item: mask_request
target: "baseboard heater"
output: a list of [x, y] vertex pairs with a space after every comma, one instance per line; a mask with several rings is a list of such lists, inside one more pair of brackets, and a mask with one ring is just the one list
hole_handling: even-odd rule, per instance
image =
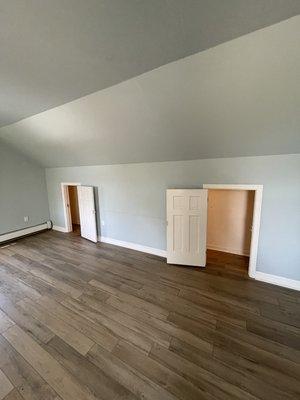
[[47, 221], [47, 222], [35, 226], [22, 229], [3, 234], [0, 235], [0, 244], [6, 243], [16, 239], [36, 233], [45, 230], [51, 229], [52, 225], [51, 221]]

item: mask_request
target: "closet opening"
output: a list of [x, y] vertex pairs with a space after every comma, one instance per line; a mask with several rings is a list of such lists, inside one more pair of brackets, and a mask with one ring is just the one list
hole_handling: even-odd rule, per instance
[[256, 272], [263, 189], [263, 185], [219, 184], [204, 184], [202, 189], [168, 189], [166, 193], [167, 211], [167, 263], [203, 267], [209, 267], [212, 273], [221, 274], [225, 267], [237, 273], [247, 273], [252, 278], [258, 276]]
[[81, 232], [80, 225], [80, 215], [79, 208], [78, 195], [77, 186], [68, 186], [69, 202], [70, 213], [71, 221], [71, 225], [72, 231], [79, 234], [79, 236]]
[[66, 233], [75, 232], [86, 239], [96, 243], [98, 240], [98, 236], [96, 216], [95, 188], [92, 186], [83, 185], [80, 183], [65, 183], [61, 183], [62, 201], [63, 205], [65, 226], [58, 229], [56, 229]]
[[219, 184], [206, 184], [202, 187], [208, 190], [208, 206], [207, 237], [207, 267], [213, 268], [214, 264], [217, 273], [222, 273], [222, 268], [231, 269], [233, 273], [247, 273], [251, 277], [255, 277], [257, 264], [258, 246], [263, 189], [263, 185], [259, 185]]

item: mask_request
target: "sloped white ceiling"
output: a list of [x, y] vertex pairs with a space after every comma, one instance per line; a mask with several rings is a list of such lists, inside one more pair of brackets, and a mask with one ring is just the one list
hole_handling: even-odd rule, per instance
[[163, 65], [272, 24], [276, 23], [300, 13], [300, 0], [41, 0], [0, 0], [0, 126], [6, 125], [113, 85]]
[[300, 54], [299, 50], [300, 20], [297, 16], [181, 60], [171, 63], [132, 79], [0, 129], [0, 139], [47, 167], [176, 160], [221, 157], [293, 153], [300, 152]]

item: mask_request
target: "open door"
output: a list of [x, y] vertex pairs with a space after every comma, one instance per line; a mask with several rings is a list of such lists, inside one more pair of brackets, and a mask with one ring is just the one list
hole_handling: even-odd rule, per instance
[[206, 267], [206, 241], [207, 219], [207, 189], [172, 189], [167, 191], [167, 263]]
[[85, 238], [94, 242], [97, 242], [97, 237], [96, 214], [95, 205], [94, 192], [93, 187], [87, 186], [77, 186], [78, 194], [78, 198], [80, 218], [81, 228], [81, 237]]

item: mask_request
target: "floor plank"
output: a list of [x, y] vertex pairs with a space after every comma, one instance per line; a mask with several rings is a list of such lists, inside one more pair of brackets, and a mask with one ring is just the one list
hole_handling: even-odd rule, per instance
[[13, 385], [12, 384], [7, 377], [2, 371], [0, 368], [0, 400], [4, 399], [13, 389]]
[[79, 400], [95, 400], [95, 397], [86, 389], [75, 380], [61, 365], [20, 328], [15, 325], [4, 332], [3, 335], [6, 339], [22, 356], [32, 367], [36, 369], [49, 385], [65, 400], [74, 400], [75, 398]]
[[106, 400], [114, 399], [115, 400], [132, 400], [137, 399], [131, 392], [114, 380], [110, 378], [102, 371], [87, 359], [79, 354], [58, 337], [54, 337], [44, 348], [46, 350], [65, 368], [74, 375], [80, 384], [88, 386], [92, 393], [98, 398]]
[[17, 389], [13, 389], [4, 399], [5, 400], [24, 400], [24, 397], [22, 397]]
[[243, 370], [220, 361], [215, 358], [210, 358], [206, 355], [196, 351], [194, 347], [175, 339], [171, 343], [170, 349], [181, 356], [187, 359], [193, 363], [203, 368], [208, 370], [224, 380], [262, 400], [277, 399], [275, 400], [290, 399], [296, 399], [296, 397], [288, 394], [283, 390], [276, 390], [272, 385], [268, 385], [265, 381], [255, 378], [249, 372], [245, 373]]
[[94, 343], [91, 339], [81, 333], [70, 325], [65, 322], [64, 319], [58, 318], [52, 314], [47, 312], [47, 308], [41, 307], [40, 305], [33, 302], [29, 299], [25, 299], [17, 303], [25, 310], [30, 313], [33, 317], [39, 321], [49, 329], [56, 335], [60, 337], [67, 343], [80, 353], [80, 354], [85, 355], [93, 345]]
[[26, 237], [0, 250], [0, 400], [132, 400], [144, 399], [151, 400], [292, 400], [300, 398], [300, 293], [249, 279], [247, 275], [247, 258], [212, 251], [208, 253], [207, 269], [168, 265], [163, 258], [103, 243], [94, 244], [83, 239], [76, 233], [65, 234], [48, 230], [37, 235]]
[[14, 325], [14, 323], [5, 313], [0, 310], [0, 334], [2, 333], [10, 327]]
[[114, 379], [133, 393], [139, 398], [150, 400], [174, 400], [176, 397], [145, 376], [142, 372], [133, 368], [126, 363], [122, 361], [117, 357], [96, 345], [88, 352], [88, 359], [97, 366], [104, 372]]
[[57, 400], [57, 394], [48, 384], [14, 348], [3, 336], [0, 336], [0, 367], [20, 394], [22, 394], [22, 398], [26, 400], [36, 400], [40, 399], [49, 400]]

